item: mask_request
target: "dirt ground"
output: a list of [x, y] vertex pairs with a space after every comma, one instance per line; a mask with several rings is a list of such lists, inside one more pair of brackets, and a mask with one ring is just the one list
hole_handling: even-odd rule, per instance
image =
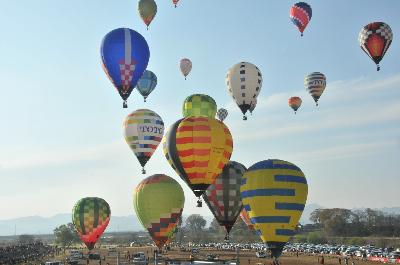
[[[95, 249], [94, 252], [99, 253], [102, 258], [101, 263], [97, 260], [90, 260], [89, 265], [117, 265], [117, 257], [119, 251], [119, 260], [121, 265], [134, 264], [128, 262], [126, 258], [127, 253], [132, 254], [139, 252], [144, 252], [146, 255], [151, 257], [155, 248], [145, 247], [131, 247], [127, 248], [123, 248], [117, 249], [117, 252], [110, 252], [106, 249]], [[281, 265], [305, 265], [318, 264], [318, 256], [312, 256], [300, 254], [298, 259], [295, 254], [288, 253], [284, 253], [280, 258]], [[217, 254], [220, 260], [236, 260], [236, 252], [234, 251], [219, 250], [213, 249], [200, 249], [199, 253], [194, 255], [197, 260], [205, 260], [206, 254]], [[239, 256], [240, 264], [247, 265], [260, 264], [267, 265], [271, 265], [271, 259], [265, 258], [257, 258], [254, 251], [240, 251]], [[165, 253], [163, 253], [163, 258], [172, 260], [189, 261], [191, 253], [177, 250], [172, 250]], [[339, 264], [337, 257], [324, 256], [324, 264], [328, 265]], [[354, 258], [355, 265], [368, 265], [377, 264], [376, 262], [362, 261]], [[82, 260], [80, 264], [87, 265], [86, 260]], [[349, 260], [349, 265], [351, 265], [353, 260]], [[342, 259], [342, 264], [345, 265], [343, 258]], [[152, 261], [148, 264], [154, 264]], [[166, 263], [158, 263], [162, 265]], [[61, 260], [61, 256], [60, 258], [57, 260]]]

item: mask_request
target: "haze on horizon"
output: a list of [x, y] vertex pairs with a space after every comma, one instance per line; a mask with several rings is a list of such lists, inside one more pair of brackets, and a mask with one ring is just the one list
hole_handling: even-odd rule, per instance
[[[0, 114], [2, 125], [0, 132], [0, 203], [1, 220], [33, 215], [46, 216], [70, 212], [75, 202], [86, 196], [102, 196], [110, 205], [112, 214], [125, 216], [133, 214], [132, 190], [143, 177], [140, 165], [123, 139], [122, 121], [128, 113], [140, 108], [149, 108], [161, 115], [167, 128], [181, 117], [182, 102], [189, 94], [202, 93], [211, 95], [220, 107], [228, 109], [229, 115], [225, 122], [233, 134], [234, 148], [232, 159], [248, 167], [261, 160], [272, 158], [284, 159], [298, 165], [306, 175], [309, 185], [308, 204], [315, 203], [326, 207], [363, 208], [399, 207], [400, 117], [400, 23], [397, 12], [400, 8], [400, 2], [364, 0], [308, 1], [313, 9], [313, 17], [302, 38], [289, 18], [289, 9], [293, 2], [256, 0], [250, 5], [245, 1], [183, 1], [177, 9], [168, 1], [158, 1], [158, 12], [148, 31], [137, 14], [136, 1], [61, 1], [43, 0], [39, 3], [11, 1], [2, 3], [0, 55], [0, 79], [1, 83]], [[145, 104], [136, 90], [131, 94], [128, 110], [121, 108], [121, 99], [101, 69], [99, 50], [102, 37], [114, 28], [129, 27], [141, 33], [147, 39], [151, 54], [148, 68], [157, 74], [158, 85]], [[260, 68], [264, 80], [256, 109], [246, 122], [242, 121], [241, 113], [228, 94], [225, 82], [226, 71], [234, 64], [241, 61], [250, 61]], [[374, 64], [358, 46], [358, 34], [361, 28], [372, 21], [383, 21], [390, 25], [394, 34], [394, 41], [381, 63], [381, 71], [377, 72]], [[177, 179], [184, 189], [186, 198], [184, 215], [194, 214], [211, 215], [206, 206], [196, 209], [196, 198], [167, 163], [160, 145], [147, 165], [147, 175], [163, 173]], [[318, 70], [327, 76], [327, 86], [317, 109], [303, 85], [304, 75]], [[189, 57], [193, 63], [193, 69], [185, 82], [179, 70], [179, 59]], [[289, 96], [302, 96], [303, 104], [296, 116], [286, 104]]]

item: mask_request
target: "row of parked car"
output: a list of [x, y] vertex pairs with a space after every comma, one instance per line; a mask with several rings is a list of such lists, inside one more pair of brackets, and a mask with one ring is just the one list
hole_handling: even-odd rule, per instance
[[290, 243], [285, 245], [284, 251], [295, 252], [307, 253], [314, 254], [327, 254], [347, 256], [363, 258], [375, 257], [390, 258], [396, 259], [400, 258], [400, 249], [394, 249], [393, 247], [381, 248], [376, 247], [372, 245], [361, 246], [349, 245], [340, 245], [320, 244], [298, 243]]

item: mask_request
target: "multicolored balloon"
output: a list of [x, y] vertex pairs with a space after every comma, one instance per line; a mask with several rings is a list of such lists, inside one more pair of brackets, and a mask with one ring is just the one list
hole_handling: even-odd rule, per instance
[[123, 107], [127, 109], [127, 100], [147, 66], [150, 55], [148, 44], [142, 35], [135, 31], [127, 28], [120, 28], [112, 31], [105, 36], [101, 45], [101, 54], [102, 66], [106, 74], [117, 90], [124, 101]]
[[157, 77], [153, 72], [149, 70], [145, 70], [142, 76], [139, 80], [137, 84], [137, 89], [144, 99], [144, 102], [146, 102], [146, 100], [150, 93], [153, 91], [157, 84]]
[[195, 94], [188, 96], [185, 100], [182, 109], [183, 115], [184, 117], [195, 116], [199, 116], [213, 118], [215, 117], [217, 111], [217, 107], [216, 103], [214, 99], [208, 95], [202, 94]]
[[243, 221], [251, 231], [254, 231], [255, 229], [253, 223], [252, 223], [250, 218], [246, 210], [246, 209], [243, 208], [241, 212], [240, 211], [240, 216]]
[[229, 70], [226, 77], [226, 82], [228, 89], [229, 93], [233, 98], [241, 110], [243, 114], [243, 120], [247, 120], [246, 113], [250, 108], [251, 104], [258, 95], [261, 89], [262, 85], [262, 76], [260, 70], [253, 64], [246, 62], [242, 62], [233, 66]]
[[392, 30], [389, 25], [383, 22], [373, 22], [363, 27], [359, 34], [359, 43], [362, 50], [376, 63], [378, 72], [380, 69], [379, 63], [382, 59], [387, 51], [392, 42], [393, 36]]
[[180, 65], [180, 69], [185, 78], [186, 81], [186, 78], [190, 72], [192, 68], [192, 63], [189, 59], [185, 58], [183, 58], [182, 60], [181, 58]]
[[171, 166], [176, 172], [188, 185], [197, 197], [199, 197], [198, 203], [198, 207], [202, 207], [200, 197], [222, 171], [225, 165], [229, 161], [233, 147], [233, 143], [231, 134], [228, 128], [221, 122], [213, 118], [201, 117], [196, 117], [192, 116], [179, 120], [172, 125], [167, 133], [163, 142], [163, 149], [166, 157]]
[[241, 211], [243, 206], [240, 194], [240, 188], [242, 176], [246, 170], [245, 166], [235, 161], [230, 161], [225, 166], [221, 174], [217, 176], [214, 183], [209, 186], [203, 196], [203, 198], [206, 203], [221, 227], [222, 225], [226, 230], [226, 240], [228, 239], [228, 235], [236, 221]]
[[154, 18], [157, 12], [157, 5], [155, 1], [153, 0], [139, 0], [138, 5], [138, 11], [140, 16], [147, 27], [147, 29]]
[[142, 167], [142, 173], [145, 174], [146, 173], [144, 167], [158, 146], [162, 139], [164, 132], [164, 125], [163, 121], [159, 115], [153, 111], [148, 109], [138, 109], [127, 116], [124, 121], [124, 125], [125, 139], [127, 143], [139, 161]]
[[288, 101], [289, 106], [294, 110], [295, 114], [296, 114], [297, 111], [300, 107], [302, 103], [302, 99], [300, 97], [294, 96], [295, 97], [290, 97]]
[[111, 213], [110, 208], [108, 204], [104, 199], [95, 197], [88, 197], [80, 199], [73, 208], [72, 213], [72, 221], [82, 241], [87, 247], [89, 251], [93, 249], [95, 244], [101, 236], [108, 225], [110, 219]]
[[183, 190], [177, 181], [170, 177], [162, 174], [156, 174], [145, 179], [139, 183], [133, 193], [133, 203], [136, 214], [141, 223], [148, 231], [154, 242], [159, 249], [170, 240], [173, 238], [179, 219], [182, 214], [185, 199]]
[[228, 115], [228, 111], [225, 109], [224, 108], [220, 108], [217, 112], [217, 115], [220, 121], [223, 122], [225, 120]]
[[298, 2], [291, 7], [290, 12], [290, 18], [292, 22], [296, 25], [301, 33], [301, 36], [303, 36], [303, 33], [306, 27], [311, 19], [312, 15], [312, 10], [310, 5], [304, 2]]
[[177, 6], [177, 2], [178, 4], [179, 0], [172, 0], [173, 3], [176, 9]]
[[275, 259], [279, 257], [284, 246], [291, 236], [295, 235], [295, 230], [304, 208], [307, 199], [308, 189], [307, 181], [301, 169], [289, 162], [276, 159], [270, 159], [258, 162], [250, 167], [244, 174], [242, 179], [241, 194], [243, 204], [250, 217], [251, 221], [255, 226], [263, 242], [267, 244], [272, 254]]
[[326, 79], [325, 75], [319, 72], [314, 72], [307, 75], [304, 82], [305, 87], [311, 95], [316, 103], [316, 106], [318, 106], [318, 101], [320, 97], [324, 91], [326, 86]]

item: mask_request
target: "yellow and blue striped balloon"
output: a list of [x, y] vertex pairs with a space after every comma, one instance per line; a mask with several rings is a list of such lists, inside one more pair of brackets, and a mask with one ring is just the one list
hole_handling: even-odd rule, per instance
[[267, 244], [274, 258], [278, 258], [280, 255], [284, 246], [290, 237], [294, 235], [296, 227], [303, 211], [306, 202], [308, 191], [307, 181], [301, 169], [289, 162], [276, 159], [270, 159], [258, 162], [250, 167], [242, 177], [241, 194], [243, 205], [263, 242]]

